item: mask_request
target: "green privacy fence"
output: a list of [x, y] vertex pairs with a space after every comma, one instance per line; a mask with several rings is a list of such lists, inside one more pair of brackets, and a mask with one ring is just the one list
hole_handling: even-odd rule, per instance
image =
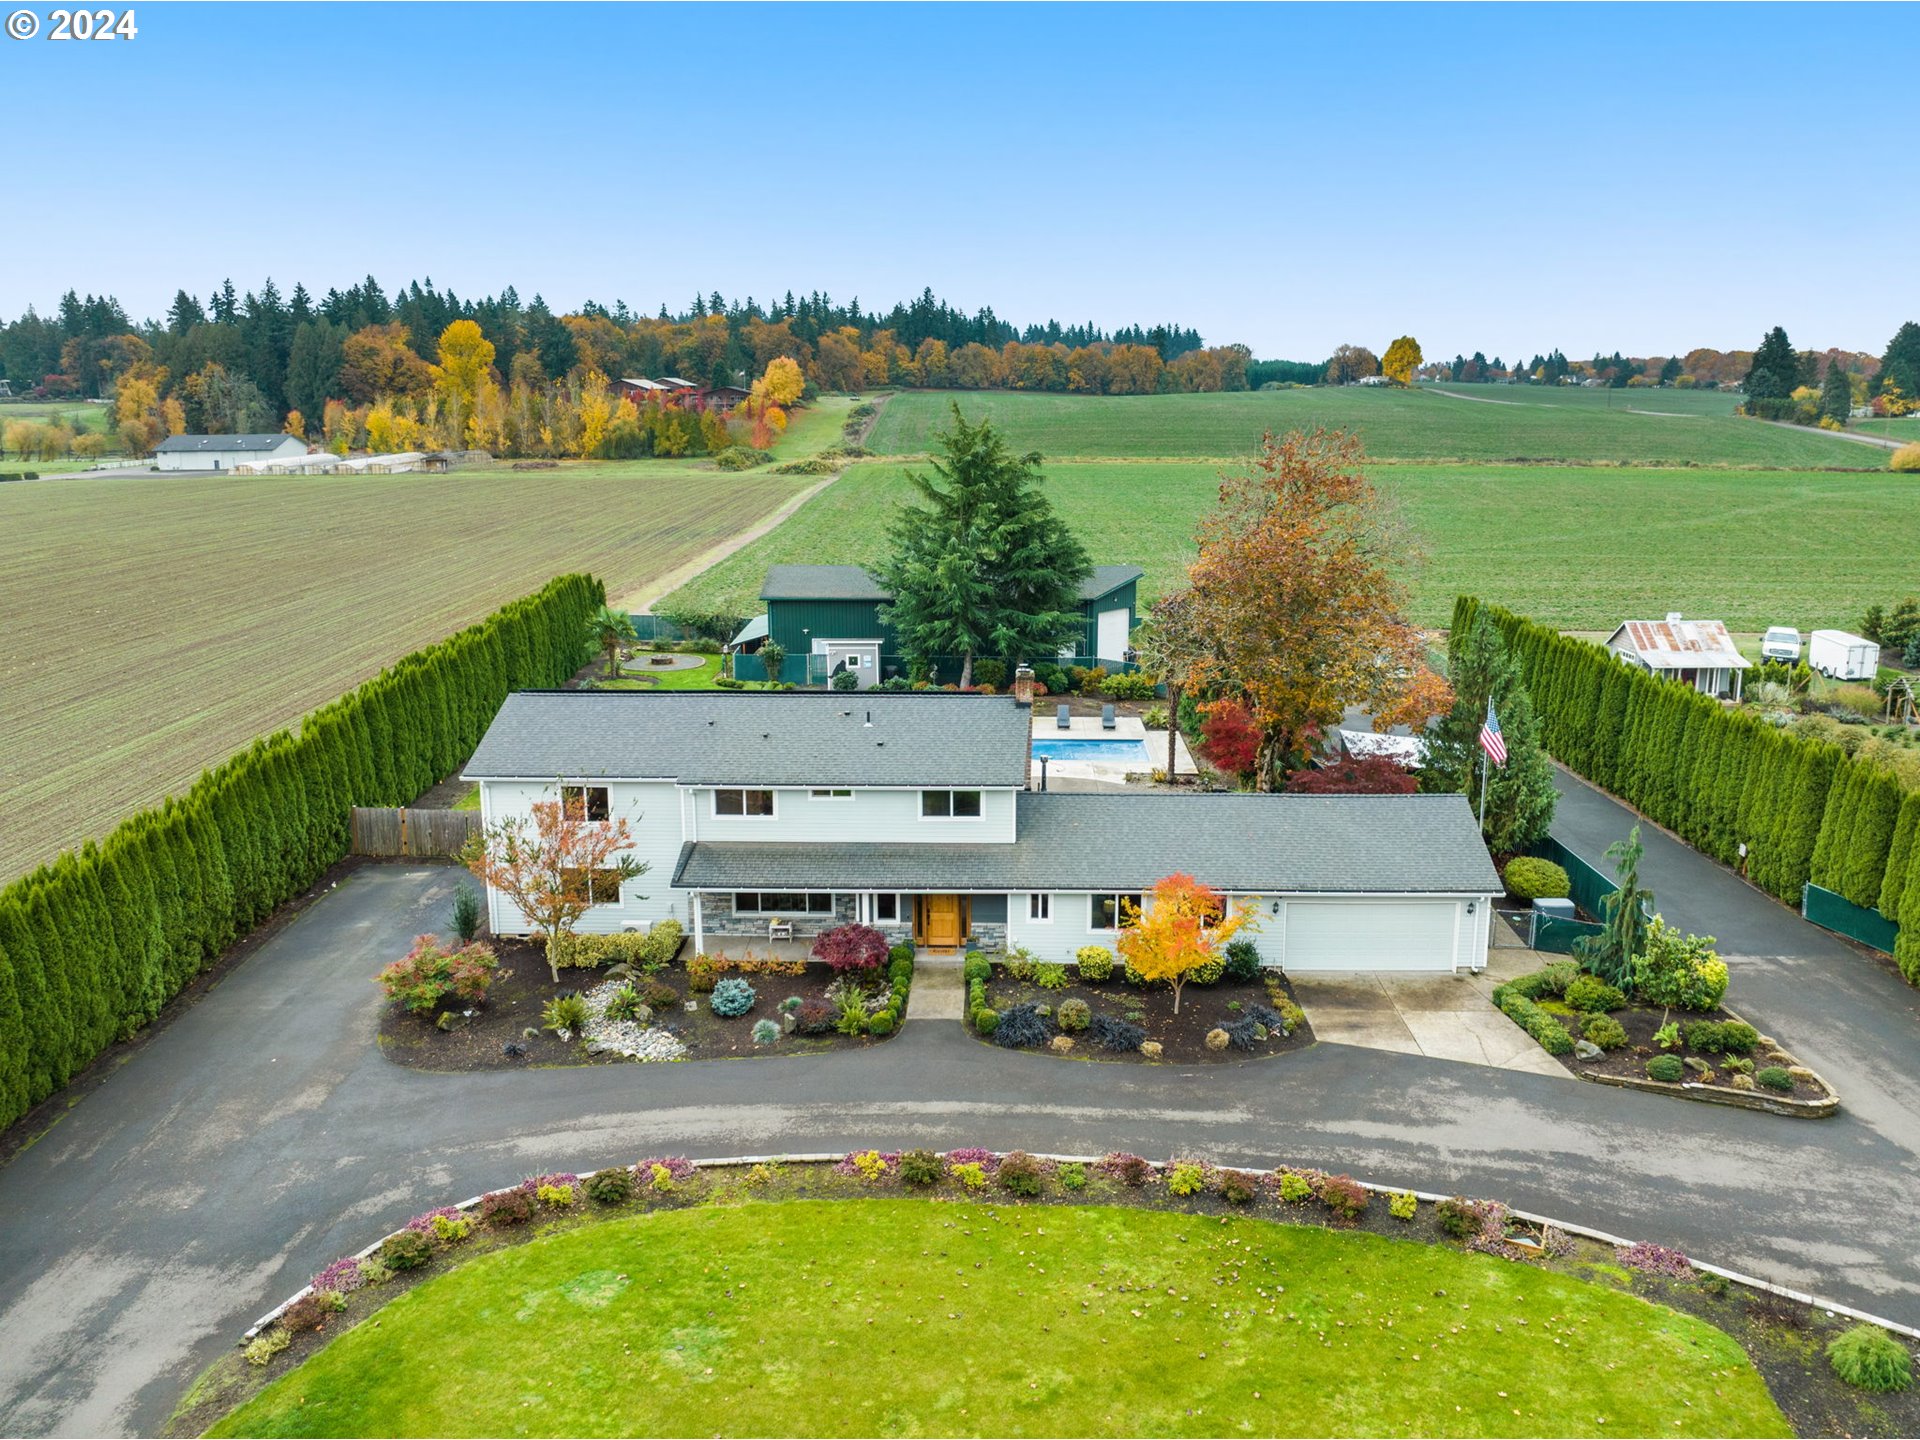
[[1891, 955], [1894, 951], [1901, 927], [1876, 911], [1856, 905], [1834, 892], [1809, 883], [1803, 891], [1802, 914], [1810, 922], [1875, 949]]
[[1581, 910], [1590, 915], [1602, 916], [1601, 900], [1618, 888], [1616, 882], [1550, 835], [1533, 847], [1532, 853], [1561, 866], [1567, 872], [1570, 882], [1570, 896]]
[[1532, 911], [1529, 941], [1530, 948], [1542, 952], [1567, 955], [1572, 954], [1575, 942], [1584, 937], [1598, 934], [1604, 927], [1597, 923], [1564, 918]]

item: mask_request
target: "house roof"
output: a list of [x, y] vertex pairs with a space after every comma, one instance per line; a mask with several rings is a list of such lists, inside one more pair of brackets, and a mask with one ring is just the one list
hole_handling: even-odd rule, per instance
[[201, 435], [185, 434], [170, 436], [155, 447], [156, 453], [179, 453], [183, 452], [206, 453], [252, 452], [273, 450], [290, 441], [305, 445], [294, 437], [283, 433], [273, 434], [225, 434]]
[[1018, 707], [1011, 696], [974, 696], [942, 692], [894, 693], [689, 691], [683, 692], [539, 691], [508, 696], [463, 772], [466, 779], [672, 780], [687, 784], [744, 784], [774, 786], [940, 786], [1019, 787], [1025, 783], [1031, 709]]
[[[760, 596], [764, 600], [841, 600], [886, 602], [894, 597], [862, 567], [846, 565], [794, 565], [770, 566]], [[1079, 598], [1084, 602], [1099, 598], [1142, 577], [1145, 571], [1138, 565], [1099, 565], [1080, 587]]]
[[1723, 622], [1712, 620], [1686, 620], [1675, 614], [1660, 622], [1635, 620], [1624, 621], [1608, 639], [1609, 648], [1619, 648], [1619, 640], [1652, 669], [1709, 668], [1750, 668], [1750, 662], [1739, 653]]
[[1244, 893], [1419, 893], [1492, 895], [1502, 888], [1464, 795], [1348, 796], [1233, 794], [1022, 792], [1017, 798], [1017, 839], [1011, 844], [890, 844], [866, 842], [811, 844], [692, 842], [683, 845], [673, 880], [675, 887], [719, 890], [767, 887], [1012, 891], [1042, 890], [1143, 891], [1172, 873], [1188, 873], [1218, 889]]

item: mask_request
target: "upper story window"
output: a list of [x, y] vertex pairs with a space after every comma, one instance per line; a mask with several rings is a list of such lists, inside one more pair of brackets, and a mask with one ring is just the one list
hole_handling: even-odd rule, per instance
[[562, 868], [560, 875], [562, 885], [568, 889], [585, 891], [591, 904], [621, 904], [621, 888], [623, 877], [620, 869], [599, 869]]
[[714, 815], [719, 816], [772, 818], [775, 813], [774, 790], [767, 789], [719, 788], [714, 791]]
[[609, 786], [568, 785], [563, 784], [560, 788], [563, 811], [569, 818], [593, 821], [604, 821], [610, 819], [610, 805]]
[[922, 790], [921, 795], [921, 818], [967, 819], [981, 818], [982, 813], [982, 792], [978, 790]]
[[836, 788], [826, 789], [816, 788], [810, 790], [809, 795], [810, 800], [851, 800], [855, 797], [853, 790], [849, 788]]
[[1123, 928], [1130, 928], [1138, 922], [1143, 896], [1138, 893], [1125, 894], [1095, 894], [1090, 896], [1090, 915], [1089, 928], [1098, 931], [1113, 931]]

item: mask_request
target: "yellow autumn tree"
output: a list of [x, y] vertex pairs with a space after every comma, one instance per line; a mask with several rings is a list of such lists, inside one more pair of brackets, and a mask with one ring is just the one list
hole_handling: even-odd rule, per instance
[[1390, 343], [1380, 363], [1381, 373], [1397, 384], [1404, 386], [1410, 385], [1413, 373], [1424, 361], [1420, 345], [1414, 337], [1403, 335]]
[[1198, 971], [1221, 958], [1224, 946], [1238, 931], [1253, 923], [1253, 911], [1244, 901], [1229, 914], [1219, 893], [1187, 874], [1173, 874], [1156, 883], [1151, 893], [1151, 904], [1142, 911], [1123, 900], [1118, 949], [1129, 967], [1150, 982], [1165, 981], [1174, 990], [1174, 1014], [1179, 1013], [1183, 985]]
[[383, 396], [368, 410], [365, 421], [368, 448], [376, 454], [389, 454], [398, 450], [397, 418], [393, 402], [390, 397]]
[[305, 418], [301, 411], [296, 408], [288, 411], [283, 428], [283, 433], [304, 441], [306, 437], [305, 431], [306, 423]]
[[439, 364], [430, 367], [434, 385], [451, 432], [463, 436], [469, 432], [469, 423], [475, 412], [481, 383], [490, 375], [496, 349], [473, 320], [460, 319], [448, 325], [438, 339]]
[[804, 390], [805, 380], [800, 365], [792, 358], [782, 355], [769, 361], [763, 376], [767, 396], [778, 406], [789, 407], [799, 400]]
[[582, 383], [578, 405], [580, 427], [579, 438], [579, 452], [582, 457], [592, 456], [600, 447], [614, 419], [615, 404], [609, 390], [607, 376], [595, 370], [588, 372]]

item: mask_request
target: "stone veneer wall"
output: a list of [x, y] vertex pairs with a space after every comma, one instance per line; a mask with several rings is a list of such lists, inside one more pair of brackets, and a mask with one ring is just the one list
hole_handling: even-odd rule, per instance
[[[766, 936], [769, 917], [762, 915], [737, 915], [733, 908], [733, 892], [700, 892], [705, 933], [709, 936]], [[810, 937], [837, 926], [855, 922], [855, 895], [850, 893], [834, 895], [834, 914], [791, 915], [796, 938]], [[967, 948], [1002, 952], [1006, 948], [1007, 924], [999, 921], [974, 923]], [[900, 921], [875, 924], [891, 945], [913, 943], [911, 900], [908, 896]]]

